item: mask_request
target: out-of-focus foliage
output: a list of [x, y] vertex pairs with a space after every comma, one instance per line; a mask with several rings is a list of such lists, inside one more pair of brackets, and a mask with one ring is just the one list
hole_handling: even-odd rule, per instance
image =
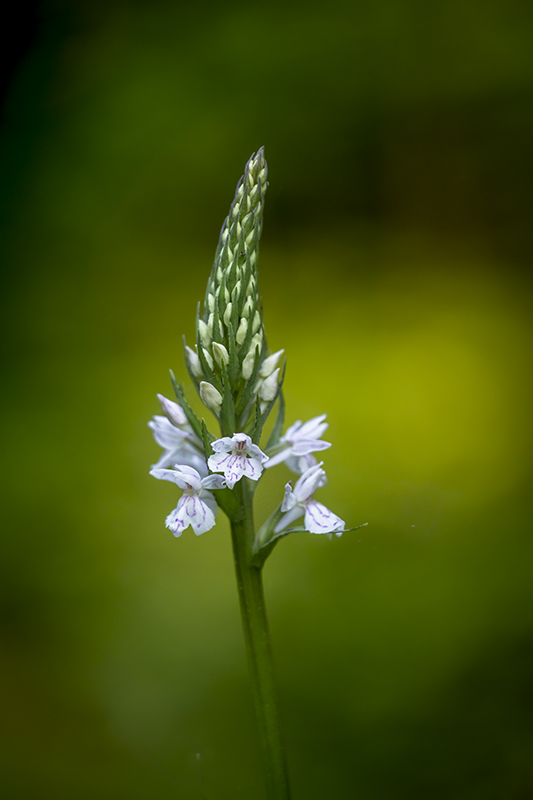
[[[288, 422], [328, 411], [333, 448], [324, 455], [330, 481], [318, 497], [350, 523], [370, 526], [333, 542], [298, 533], [281, 543], [266, 566], [267, 592], [295, 798], [521, 800], [533, 792], [531, 669], [533, 665], [530, 493], [531, 463], [531, 258], [532, 5], [518, 2], [282, 3], [265, 5], [55, 1], [44, 4], [41, 38], [16, 75], [5, 111], [2, 135], [3, 390], [1, 395], [4, 455], [1, 588], [4, 632], [2, 774], [8, 799], [131, 798], [260, 798], [261, 786], [227, 527], [223, 519], [209, 534], [172, 539], [163, 520], [176, 501], [175, 488], [147, 478], [158, 452], [145, 422], [158, 411], [155, 392], [170, 393], [169, 366], [184, 378], [180, 335], [193, 339], [195, 307], [204, 290], [221, 224], [248, 155], [264, 144], [271, 171], [259, 272], [271, 349], [286, 348]], [[258, 492], [259, 522], [278, 501], [288, 472], [268, 472]]]

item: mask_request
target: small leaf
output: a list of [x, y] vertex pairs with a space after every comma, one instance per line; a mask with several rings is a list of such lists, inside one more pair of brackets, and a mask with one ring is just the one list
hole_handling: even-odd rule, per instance
[[252, 436], [252, 440], [254, 444], [258, 444], [260, 440], [262, 428], [261, 422], [261, 418], [260, 401], [259, 397], [256, 397], [255, 410], [255, 421], [254, 428]]
[[239, 377], [239, 373], [240, 369], [235, 346], [235, 338], [233, 326], [231, 320], [228, 323], [228, 334], [229, 356], [230, 359], [228, 372], [230, 380], [232, 386], [236, 385]]
[[279, 394], [279, 405], [277, 418], [265, 448], [267, 450], [278, 444], [282, 433], [285, 417], [285, 404], [283, 392], [280, 389]]
[[202, 440], [203, 442], [206, 461], [213, 452], [211, 445], [211, 443], [216, 438], [208, 431], [204, 417], [201, 421], [202, 435]]
[[220, 411], [219, 418], [223, 435], [233, 436], [235, 432], [235, 410], [231, 387], [226, 367], [221, 366], [223, 383], [222, 404]]

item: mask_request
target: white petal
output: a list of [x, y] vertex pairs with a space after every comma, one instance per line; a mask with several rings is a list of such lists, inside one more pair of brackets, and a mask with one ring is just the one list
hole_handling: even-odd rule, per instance
[[232, 438], [233, 445], [241, 442], [245, 442], [247, 452], [249, 452], [252, 445], [251, 437], [244, 433], [236, 433]]
[[298, 501], [304, 503], [311, 497], [318, 487], [323, 485], [326, 477], [325, 471], [321, 469], [321, 464], [324, 462], [321, 462], [307, 470], [298, 480], [294, 488], [294, 493]]
[[268, 463], [265, 464], [265, 468], [267, 469], [278, 464], [283, 462], [288, 459], [292, 452], [292, 447], [287, 447], [278, 453], [277, 453], [269, 458]]
[[260, 477], [263, 471], [263, 467], [260, 460], [253, 458], [244, 458], [243, 473], [245, 475], [252, 480], [257, 481]]
[[158, 469], [167, 467], [175, 463], [175, 459], [174, 457], [175, 451], [166, 449], [162, 454], [158, 461], [153, 466], [152, 464], [152, 469]]
[[263, 463], [267, 462], [270, 458], [255, 444], [250, 444], [249, 449], [249, 453], [251, 457], [253, 457]]
[[183, 531], [190, 525], [197, 536], [211, 529], [215, 524], [215, 516], [213, 512], [205, 502], [200, 499], [197, 495], [191, 496], [184, 495], [180, 500], [176, 508], [167, 518], [166, 523], [167, 527], [171, 529], [175, 536], [180, 536]]
[[292, 442], [297, 435], [298, 432], [302, 425], [301, 420], [297, 420], [292, 426], [290, 426], [283, 437], [283, 441]]
[[[227, 485], [231, 490], [234, 487], [235, 483], [241, 479], [245, 473], [247, 460], [246, 456], [229, 455], [224, 473]], [[257, 477], [255, 480], [257, 480], [260, 474], [260, 472]], [[259, 462], [255, 462], [260, 466]]]
[[287, 512], [276, 526], [273, 533], [278, 533], [286, 528], [304, 514], [304, 508], [300, 505], [296, 505]]
[[223, 437], [211, 443], [212, 449], [216, 452], [224, 452], [229, 453], [233, 447], [233, 439], [229, 437]]
[[316, 439], [299, 439], [293, 443], [292, 454], [299, 456], [306, 455], [310, 453], [327, 449], [331, 447], [331, 443]]
[[202, 487], [202, 479], [198, 471], [189, 465], [181, 464], [175, 464], [175, 470], [181, 474], [183, 486], [181, 482], [177, 484], [186, 489], [186, 485], [192, 487], [195, 491], [199, 492]]
[[208, 462], [209, 469], [213, 472], [225, 472], [230, 459], [232, 458], [231, 454], [227, 452], [218, 452], [214, 454], [209, 457]]
[[165, 450], [157, 463], [153, 465], [152, 469], [164, 468], [162, 467], [173, 466], [177, 463], [181, 465], [185, 464], [195, 468], [201, 476], [207, 475], [207, 466], [204, 458], [194, 449], [185, 443], [179, 447]]
[[176, 483], [181, 488], [183, 488], [182, 481], [180, 474], [174, 470], [153, 468], [155, 469], [151, 469], [149, 474], [155, 478], [165, 480]]
[[304, 423], [298, 432], [298, 438], [319, 438], [327, 428], [328, 424], [323, 422], [327, 415], [323, 414]]
[[189, 439], [189, 435], [176, 427], [165, 417], [161, 416], [155, 416], [154, 419], [148, 422], [148, 426], [152, 429], [155, 440], [160, 446], [165, 448], [177, 446]]
[[311, 500], [306, 504], [305, 519], [305, 529], [312, 533], [321, 533], [342, 532], [345, 527], [345, 522], [319, 502], [315, 500]]
[[225, 481], [223, 477], [219, 475], [209, 475], [202, 479], [202, 487], [206, 489], [220, 489], [225, 487]]
[[296, 500], [292, 492], [292, 482], [288, 482], [285, 486], [285, 491], [284, 496], [281, 507], [281, 511], [285, 512], [293, 508], [296, 503]]
[[318, 463], [317, 459], [310, 453], [302, 456], [298, 456], [292, 455], [286, 459], [286, 464], [289, 469], [298, 474], [302, 474], [312, 467], [317, 465]]
[[202, 489], [200, 492], [200, 497], [203, 502], [210, 508], [214, 515], [217, 515], [218, 507], [216, 501], [213, 494], [209, 491]]

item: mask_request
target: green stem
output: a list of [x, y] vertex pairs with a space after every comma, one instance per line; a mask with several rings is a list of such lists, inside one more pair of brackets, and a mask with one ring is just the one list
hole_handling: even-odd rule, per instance
[[237, 582], [245, 642], [247, 653], [261, 750], [264, 767], [268, 800], [290, 800], [290, 793], [285, 755], [282, 739], [269, 631], [264, 600], [261, 569], [250, 565], [254, 530], [252, 498], [247, 478], [242, 478], [233, 489], [241, 501], [243, 513], [240, 519], [231, 519], [231, 529]]

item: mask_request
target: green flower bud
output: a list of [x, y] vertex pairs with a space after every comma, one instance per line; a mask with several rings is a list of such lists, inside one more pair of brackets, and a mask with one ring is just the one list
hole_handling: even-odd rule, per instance
[[264, 360], [258, 373], [261, 378], [267, 378], [271, 375], [275, 368], [281, 356], [285, 351], [282, 349], [271, 355]]
[[249, 318], [249, 317], [254, 305], [251, 297], [249, 295], [243, 308], [241, 313], [242, 317]]
[[227, 350], [225, 346], [217, 342], [213, 342], [212, 346], [214, 358], [217, 363], [220, 367], [229, 365], [229, 355]]
[[198, 322], [198, 331], [200, 340], [204, 347], [208, 347], [211, 342], [211, 333], [207, 325], [201, 318]]
[[226, 306], [226, 311], [225, 309], [223, 320], [226, 326], [227, 327], [230, 321], [232, 312], [232, 304], [230, 301]]
[[261, 318], [259, 312], [260, 311], [256, 311], [254, 316], [252, 328], [252, 333], [255, 334], [257, 333], [261, 325]]
[[278, 380], [279, 368], [277, 368], [269, 377], [265, 379], [260, 390], [260, 399], [267, 403], [272, 401], [275, 397], [277, 393], [278, 387]]
[[203, 348], [202, 347], [203, 354], [210, 368], [213, 369], [214, 365], [213, 359], [211, 355], [207, 349]]
[[246, 337], [248, 326], [248, 322], [246, 318], [241, 318], [239, 326], [236, 335], [236, 340], [238, 345], [242, 345]]
[[255, 346], [249, 350], [243, 361], [242, 370], [242, 376], [244, 380], [248, 381], [253, 371], [255, 363], [256, 357], [256, 348]]
[[222, 396], [218, 390], [210, 383], [203, 380], [200, 384], [200, 396], [204, 404], [213, 411], [218, 414], [222, 405]]
[[204, 377], [202, 368], [200, 360], [196, 352], [189, 347], [190, 346], [185, 346], [185, 351], [188, 364], [190, 371], [195, 378], [200, 379]]

